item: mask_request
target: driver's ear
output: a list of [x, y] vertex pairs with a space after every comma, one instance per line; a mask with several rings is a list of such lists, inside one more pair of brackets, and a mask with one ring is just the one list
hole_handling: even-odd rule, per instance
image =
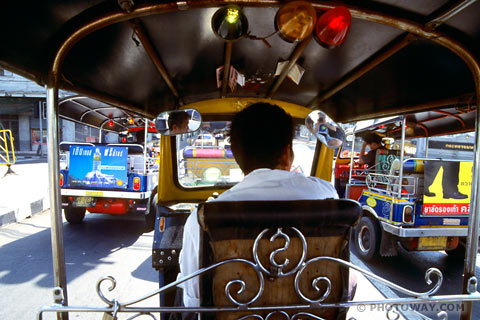
[[283, 150], [281, 155], [277, 166], [276, 169], [278, 169], [290, 171], [294, 158], [294, 154], [293, 152], [292, 145], [288, 144]]

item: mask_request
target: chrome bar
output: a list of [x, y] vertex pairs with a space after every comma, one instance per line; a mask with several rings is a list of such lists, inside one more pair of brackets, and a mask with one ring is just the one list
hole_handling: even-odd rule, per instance
[[463, 237], [467, 235], [467, 227], [461, 228], [460, 227], [454, 228], [404, 228], [400, 226], [395, 226], [389, 223], [381, 222], [384, 231], [390, 233], [402, 238], [409, 237], [435, 237], [444, 236], [442, 237], [451, 236], [461, 236]]
[[346, 187], [345, 194], [345, 198], [349, 199], [350, 197], [350, 190], [351, 186], [353, 169], [354, 163], [355, 137], [356, 139], [355, 133], [353, 133], [353, 137], [351, 149], [350, 163], [349, 174], [349, 178], [348, 183]]
[[[475, 121], [475, 154], [473, 163], [472, 180], [469, 221], [468, 226], [468, 234], [466, 246], [466, 255], [464, 268], [463, 293], [469, 293], [470, 289], [470, 278], [475, 279], [476, 263], [476, 257], [478, 249], [478, 244], [480, 221], [480, 216], [479, 212], [480, 208], [480, 198], [477, 196], [480, 189], [480, 179], [478, 179], [480, 158], [480, 113], [478, 110], [478, 101], [477, 103]], [[464, 303], [465, 309], [461, 316], [461, 320], [467, 320], [471, 319], [473, 304], [469, 302]], [[477, 102], [480, 92], [480, 81], [478, 81], [479, 74], [477, 72], [475, 79], [477, 98]]]
[[466, 8], [478, 0], [463, 0], [465, 1], [461, 1], [450, 8], [446, 11], [437, 16], [437, 17], [426, 24], [426, 28], [429, 29], [434, 29], [445, 22], [452, 17]]
[[[64, 294], [63, 305], [68, 305], [64, 246], [63, 237], [63, 224], [62, 217], [61, 196], [59, 182], [60, 171], [59, 164], [59, 139], [58, 134], [59, 130], [58, 123], [58, 88], [47, 87], [47, 126], [48, 130], [47, 151], [49, 175], [51, 231], [53, 265], [54, 277], [54, 286], [62, 288]], [[68, 320], [68, 313], [62, 313], [61, 315], [57, 315], [58, 319]]]
[[400, 166], [399, 177], [399, 183], [398, 198], [401, 198], [402, 194], [403, 176], [403, 171], [404, 155], [405, 135], [406, 117], [404, 114], [402, 121], [402, 126], [401, 141], [401, 145], [400, 162], [402, 165]]
[[146, 174], [146, 170], [147, 154], [147, 146], [148, 128], [148, 119], [145, 118], [144, 120], [145, 124], [144, 141], [144, 146], [143, 144], [144, 149], [144, 153], [143, 170], [143, 174]]
[[39, 148], [40, 152], [40, 156], [44, 155], [43, 154], [43, 112], [42, 101], [39, 101], [39, 120], [40, 138], [40, 144]]

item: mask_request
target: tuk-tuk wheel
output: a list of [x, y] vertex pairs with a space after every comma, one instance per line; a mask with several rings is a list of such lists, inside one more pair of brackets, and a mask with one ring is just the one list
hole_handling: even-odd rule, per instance
[[380, 242], [380, 231], [378, 226], [376, 222], [369, 217], [365, 216], [360, 219], [360, 221], [355, 230], [355, 241], [358, 253], [361, 259], [367, 261], [372, 259], [378, 253]]
[[150, 202], [150, 204], [149, 213], [145, 215], [145, 226], [146, 232], [149, 232], [153, 230], [155, 226], [156, 215], [156, 211], [157, 195], [155, 195], [153, 199]]
[[463, 246], [460, 242], [455, 249], [451, 250], [447, 250], [446, 252], [449, 257], [456, 259], [465, 258], [465, 253], [466, 255], [464, 244]]
[[72, 224], [78, 224], [82, 222], [85, 216], [86, 208], [81, 208], [71, 207], [69, 208], [65, 208], [64, 210], [64, 214], [67, 221]]

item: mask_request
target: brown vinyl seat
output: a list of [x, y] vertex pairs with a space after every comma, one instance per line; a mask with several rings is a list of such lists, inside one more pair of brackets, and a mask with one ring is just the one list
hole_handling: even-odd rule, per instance
[[[324, 279], [317, 282], [318, 292], [313, 289], [312, 284], [317, 277], [327, 277], [331, 282], [331, 292], [323, 302], [338, 302], [348, 300], [348, 289], [349, 269], [335, 262], [323, 260], [308, 263], [299, 276], [298, 290], [295, 289], [295, 278], [303, 263], [313, 258], [323, 256], [338, 258], [349, 261], [349, 241], [351, 229], [361, 215], [361, 207], [357, 201], [328, 199], [322, 200], [269, 201], [211, 202], [199, 204], [198, 217], [201, 228], [200, 259], [200, 267], [206, 267], [218, 262], [230, 259], [245, 259], [255, 263], [254, 252], [257, 252], [258, 260], [265, 270], [260, 272], [264, 277], [264, 292], [259, 294], [261, 281], [254, 267], [244, 262], [229, 262], [202, 276], [200, 282], [201, 306], [230, 307], [237, 307], [226, 295], [226, 286], [230, 281], [241, 280], [245, 282], [245, 290], [239, 294], [240, 285], [234, 282], [229, 289], [232, 298], [241, 303], [254, 300], [248, 307], [311, 305], [301, 295], [312, 301], [320, 299], [328, 287]], [[306, 310], [287, 310], [290, 315], [300, 312], [308, 312], [326, 319], [344, 319], [347, 311], [343, 308], [310, 308]], [[265, 318], [272, 310], [261, 311], [221, 312], [214, 315], [218, 319], [237, 319], [249, 314], [258, 314]], [[254, 250], [255, 238], [266, 229], [268, 229], [257, 243], [258, 247]], [[303, 245], [302, 237], [293, 228], [297, 228], [306, 240], [306, 250], [302, 249]], [[270, 238], [277, 233], [277, 237], [272, 242]], [[282, 269], [286, 258], [290, 261]], [[202, 318], [211, 318], [203, 313]], [[287, 237], [289, 244], [287, 249]], [[302, 257], [304, 251], [306, 256]]]

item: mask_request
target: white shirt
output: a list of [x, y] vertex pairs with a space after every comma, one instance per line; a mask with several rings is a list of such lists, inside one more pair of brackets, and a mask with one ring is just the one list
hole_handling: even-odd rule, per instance
[[[307, 177], [300, 173], [283, 170], [261, 169], [256, 169], [246, 176], [244, 180], [222, 194], [215, 201], [282, 200], [308, 200], [332, 198], [338, 199], [337, 193], [331, 183], [315, 177]], [[180, 272], [177, 279], [184, 277], [198, 270], [198, 264], [200, 228], [197, 218], [197, 213], [195, 210], [188, 218], [184, 227], [183, 240], [183, 245], [179, 256]], [[196, 277], [177, 285], [183, 289], [183, 299], [185, 307], [197, 307], [200, 305], [199, 284], [199, 279]]]

